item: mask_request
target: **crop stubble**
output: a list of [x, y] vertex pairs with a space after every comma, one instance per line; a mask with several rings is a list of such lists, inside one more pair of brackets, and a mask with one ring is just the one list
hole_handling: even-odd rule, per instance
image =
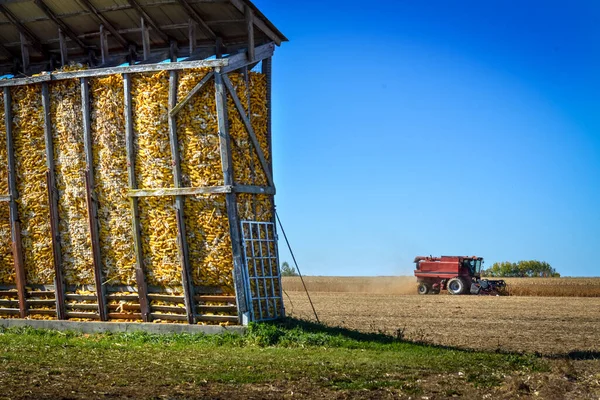
[[[491, 296], [458, 296], [440, 295], [422, 296], [406, 294], [406, 289], [398, 289], [396, 294], [383, 294], [390, 280], [383, 285], [384, 290], [377, 290], [375, 284], [377, 278], [365, 278], [364, 288], [372, 287], [372, 291], [343, 291], [332, 282], [330, 291], [319, 291], [312, 289], [310, 284], [313, 277], [308, 277], [308, 284], [310, 293], [321, 321], [327, 324], [365, 331], [401, 334], [407, 339], [463, 348], [534, 352], [549, 354], [561, 354], [577, 351], [600, 352], [600, 297], [544, 297], [522, 296], [499, 297]], [[311, 309], [304, 292], [290, 289], [298, 289], [287, 279], [284, 283], [286, 306], [286, 311], [290, 316], [309, 319], [313, 318]], [[355, 278], [354, 284], [358, 286], [360, 278]], [[313, 281], [313, 288], [319, 287]], [[406, 285], [414, 287], [414, 282]]]

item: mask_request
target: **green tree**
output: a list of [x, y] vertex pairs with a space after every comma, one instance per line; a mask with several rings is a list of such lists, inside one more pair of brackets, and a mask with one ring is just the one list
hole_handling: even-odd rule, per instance
[[535, 260], [524, 260], [516, 263], [506, 262], [495, 263], [489, 268], [482, 271], [482, 276], [493, 277], [560, 277], [560, 274], [546, 262]]
[[298, 276], [298, 274], [295, 268], [291, 267], [288, 263], [289, 262], [283, 262], [281, 266], [281, 276]]

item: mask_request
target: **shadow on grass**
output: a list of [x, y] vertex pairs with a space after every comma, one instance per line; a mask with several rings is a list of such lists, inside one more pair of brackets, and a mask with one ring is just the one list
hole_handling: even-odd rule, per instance
[[464, 352], [469, 353], [477, 352], [490, 353], [519, 356], [528, 355], [553, 359], [586, 360], [600, 360], [600, 351], [583, 351], [577, 350], [566, 353], [554, 353], [520, 352], [503, 349], [496, 349], [480, 350], [444, 345], [430, 343], [422, 341], [409, 340], [404, 338], [402, 329], [398, 329], [394, 335], [378, 332], [369, 333], [351, 329], [334, 326], [330, 326], [310, 321], [288, 317], [285, 318], [268, 323], [266, 323], [287, 331], [295, 330], [300, 330], [306, 333], [321, 334], [330, 337], [340, 336], [350, 340], [365, 344], [372, 344], [387, 345], [397, 343], [411, 344], [417, 346], [424, 346], [435, 349]]

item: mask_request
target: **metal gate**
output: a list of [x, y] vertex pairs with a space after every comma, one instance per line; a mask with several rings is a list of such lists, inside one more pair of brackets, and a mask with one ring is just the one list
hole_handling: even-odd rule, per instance
[[275, 224], [271, 222], [241, 221], [244, 258], [244, 285], [250, 311], [250, 321], [263, 321], [279, 318], [285, 315], [283, 303], [277, 244], [277, 236]]

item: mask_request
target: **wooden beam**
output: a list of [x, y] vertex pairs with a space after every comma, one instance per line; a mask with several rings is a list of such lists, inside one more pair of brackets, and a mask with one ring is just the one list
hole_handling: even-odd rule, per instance
[[50, 213], [50, 230], [52, 241], [54, 276], [55, 297], [57, 318], [61, 320], [66, 318], [65, 309], [65, 286], [62, 271], [62, 258], [59, 228], [58, 197], [58, 192], [56, 188], [54, 154], [54, 150], [51, 125], [50, 110], [50, 101], [49, 86], [47, 82], [42, 82], [42, 102], [44, 117], [44, 131], [46, 156], [48, 196]]
[[27, 74], [29, 69], [30, 60], [29, 53], [29, 45], [26, 38], [24, 34], [21, 33], [19, 34], [20, 38], [21, 45], [22, 61], [22, 67], [23, 73]]
[[94, 269], [94, 275], [98, 305], [98, 309], [100, 320], [107, 321], [107, 314], [106, 291], [104, 286], [102, 270], [97, 207], [96, 198], [94, 191], [95, 185], [93, 163], [93, 144], [91, 130], [91, 123], [89, 89], [88, 78], [81, 78], [80, 82], [81, 90], [82, 112], [84, 140], [84, 148], [86, 163], [86, 169], [85, 174], [88, 217], [92, 252], [92, 261]]
[[231, 96], [250, 137], [257, 155], [261, 164], [263, 171], [267, 179], [269, 186], [274, 187], [274, 183], [269, 165], [260, 146], [260, 144], [248, 118], [232, 84], [226, 74], [221, 77]]
[[[254, 23], [260, 30], [276, 44], [279, 46], [281, 45], [281, 40], [279, 36], [274, 32], [260, 19], [255, 19]], [[244, 1], [240, 0], [230, 0], [232, 4], [236, 7], [241, 14], [245, 15], [245, 7], [247, 7]]]
[[21, 23], [19, 19], [9, 10], [0, 3], [0, 12], [4, 14], [9, 21], [13, 24], [20, 34], [24, 35], [28, 39], [29, 43], [34, 49], [42, 54], [44, 58], [48, 58], [49, 53], [45, 47], [41, 43], [40, 39]]
[[190, 17], [197, 23], [199, 27], [207, 37], [211, 39], [215, 39], [216, 35], [203, 19], [200, 16], [188, 1], [189, 0], [178, 0], [178, 2], [185, 10]]
[[229, 193], [233, 190], [232, 186], [214, 186], [210, 187], [188, 188], [183, 187], [175, 188], [143, 189], [131, 190], [127, 193], [129, 197], [155, 197], [176, 196], [180, 196], [204, 194], [218, 194]]
[[253, 63], [273, 56], [274, 51], [274, 47], [273, 43], [269, 43], [264, 45], [258, 46], [255, 50], [255, 56], [254, 60], [249, 60], [246, 52], [237, 54], [232, 56], [228, 57], [228, 65], [222, 68], [221, 72], [225, 74], [244, 67]]
[[197, 24], [194, 20], [190, 18], [188, 22], [189, 26], [188, 37], [189, 35], [189, 54], [191, 55], [196, 51], [197, 45], [197, 37], [196, 28]]
[[169, 55], [170, 62], [177, 62], [178, 54], [178, 45], [177, 41], [173, 40], [170, 42]]
[[68, 64], [68, 53], [67, 49], [66, 40], [64, 36], [63, 31], [59, 28], [58, 32], [59, 34], [59, 42], [61, 58], [61, 64], [64, 66]]
[[4, 87], [4, 100], [5, 122], [6, 139], [8, 166], [9, 195], [11, 196], [11, 200], [9, 204], [10, 210], [11, 236], [13, 257], [16, 276], [16, 284], [19, 302], [19, 314], [21, 318], [27, 317], [26, 286], [26, 279], [22, 249], [20, 223], [16, 199], [19, 197], [16, 185], [16, 173], [12, 129], [12, 103], [10, 89]]
[[194, 95], [200, 91], [209, 80], [213, 77], [214, 73], [213, 71], [210, 71], [202, 78], [200, 82], [197, 83], [193, 89], [188, 92], [180, 102], [170, 110], [169, 114], [173, 117], [181, 110], [181, 108], [185, 106]]
[[[187, 241], [184, 213], [184, 197], [178, 194], [175, 199], [176, 221], [177, 219], [179, 256], [182, 270], [182, 284], [184, 293], [187, 321], [191, 324], [195, 323], [194, 289], [189, 258], [189, 251]], [[174, 184], [175, 188], [181, 188], [182, 182], [176, 119], [175, 115], [169, 115], [168, 123], [169, 129], [169, 135], [172, 158]], [[171, 111], [175, 106], [177, 101], [178, 71], [171, 71], [169, 79], [169, 91], [168, 106]]]
[[54, 81], [68, 79], [73, 79], [87, 77], [96, 77], [117, 74], [138, 73], [187, 69], [202, 68], [211, 68], [225, 66], [229, 63], [228, 58], [217, 60], [203, 60], [182, 62], [139, 65], [134, 65], [119, 67], [111, 67], [65, 72], [56, 72], [43, 74], [39, 76], [6, 80], [0, 80], [0, 87], [27, 85], [47, 81]]
[[109, 51], [107, 35], [106, 31], [103, 24], [101, 24], [99, 29], [100, 33], [100, 38], [101, 58], [103, 66], [107, 61], [109, 56]]
[[217, 37], [215, 40], [215, 55], [217, 59], [221, 59], [223, 56], [223, 41], [221, 37]]
[[199, 187], [198, 188], [190, 187], [171, 188], [145, 189], [129, 190], [128, 195], [130, 197], [159, 197], [182, 196], [192, 196], [202, 194], [215, 194], [238, 193], [267, 194], [275, 194], [275, 187], [268, 187], [248, 185], [239, 185], [233, 186], [225, 185], [223, 186]]
[[[130, 206], [132, 217], [132, 232], [135, 256], [136, 256], [135, 264], [136, 284], [137, 284], [140, 307], [143, 321], [147, 322], [151, 321], [148, 298], [148, 289], [145, 276], [143, 258], [143, 251], [141, 243], [141, 237], [139, 217], [138, 199], [134, 197], [130, 197]], [[131, 92], [131, 76], [125, 73], [123, 77], [124, 83], [124, 104], [126, 145], [127, 157], [128, 181], [130, 190], [136, 189], [137, 185], [135, 173], [135, 151], [133, 121], [133, 114]]]
[[145, 21], [143, 17], [141, 17], [141, 33], [142, 37], [143, 53], [143, 59], [146, 60], [150, 57], [150, 46], [149, 33], [147, 28], [145, 25]]
[[130, 5], [136, 10], [140, 17], [144, 19], [152, 28], [154, 33], [156, 33], [163, 41], [168, 43], [171, 39], [159, 26], [147, 13], [136, 0], [127, 0]]
[[244, 8], [246, 27], [248, 39], [247, 40], [248, 45], [247, 54], [248, 61], [253, 62], [255, 58], [254, 39], [254, 16], [251, 8], [246, 4]]
[[0, 202], [9, 202], [11, 200], [11, 196], [9, 195], [0, 195]]
[[75, 43], [82, 49], [86, 51], [88, 50], [88, 46], [80, 39], [79, 39], [77, 34], [52, 11], [42, 0], [34, 0], [35, 4], [39, 7], [41, 11], [51, 19], [61, 30], [65, 34]]
[[100, 11], [88, 0], [79, 0], [79, 2], [85, 6], [89, 10], [93, 13], [99, 22], [107, 29], [120, 44], [124, 49], [128, 49], [130, 43], [120, 34], [116, 28], [102, 13], [102, 11]]
[[[233, 275], [234, 285], [238, 307], [238, 322], [244, 324], [249, 322], [249, 306], [246, 296], [246, 288], [244, 274], [243, 252], [242, 248], [240, 226], [237, 207], [237, 199], [235, 193], [226, 193], [226, 205], [229, 223], [233, 260]], [[222, 168], [224, 179], [224, 184], [234, 186], [232, 163], [232, 157], [230, 149], [230, 137], [228, 129], [227, 102], [227, 98], [221, 73], [217, 71], [215, 73], [215, 91], [217, 118], [219, 133], [220, 152]]]

